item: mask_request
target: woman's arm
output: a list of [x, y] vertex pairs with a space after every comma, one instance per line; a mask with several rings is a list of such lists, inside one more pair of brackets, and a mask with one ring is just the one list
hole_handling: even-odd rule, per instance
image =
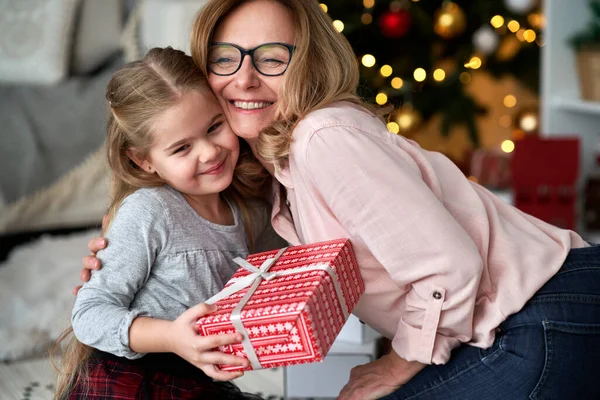
[[375, 361], [355, 367], [351, 371], [349, 382], [342, 389], [337, 400], [375, 400], [383, 397], [393, 392], [411, 379], [427, 365], [417, 362], [409, 362], [401, 358], [392, 350], [390, 353]]

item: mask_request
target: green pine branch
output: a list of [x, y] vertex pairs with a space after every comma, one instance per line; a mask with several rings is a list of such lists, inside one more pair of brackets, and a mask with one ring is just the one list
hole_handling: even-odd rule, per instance
[[[473, 44], [473, 34], [482, 26], [491, 27], [490, 20], [493, 15], [503, 15], [507, 22], [514, 18], [524, 27], [528, 27], [527, 17], [509, 12], [500, 0], [453, 0], [465, 13], [467, 24], [464, 33], [448, 40], [441, 39], [434, 31], [435, 13], [442, 5], [445, 0], [431, 0], [405, 3], [411, 16], [411, 30], [402, 38], [388, 38], [382, 34], [379, 19], [382, 14], [389, 11], [391, 0], [375, 0], [374, 9], [365, 10], [362, 0], [323, 0], [328, 7], [328, 13], [334, 20], [338, 19], [345, 23], [343, 33], [351, 43], [359, 59], [365, 54], [372, 54], [378, 62], [372, 69], [361, 66], [361, 86], [358, 93], [370, 102], [381, 90], [386, 93], [391, 104], [398, 106], [409, 101], [425, 120], [439, 114], [442, 122], [442, 134], [446, 135], [456, 126], [465, 126], [475, 147], [480, 144], [477, 119], [487, 111], [467, 93], [459, 78], [461, 72], [472, 72], [463, 66], [476, 51]], [[508, 75], [513, 76], [533, 90], [537, 90], [539, 83], [539, 46], [525, 42], [513, 58], [506, 60], [491, 56], [486, 58], [481, 69], [498, 78]], [[454, 60], [456, 67], [454, 72], [448, 71], [444, 82], [433, 82], [431, 74], [441, 61], [448, 59]], [[421, 83], [414, 82], [413, 71], [419, 67], [424, 68], [429, 75], [426, 81]], [[394, 89], [389, 85], [392, 77], [401, 77], [405, 83], [401, 90]], [[378, 70], [385, 64], [390, 65], [394, 72], [389, 78], [382, 77]], [[373, 17], [373, 23], [366, 25], [361, 22], [361, 15], [368, 11]], [[595, 18], [600, 21], [600, 7], [595, 0]]]

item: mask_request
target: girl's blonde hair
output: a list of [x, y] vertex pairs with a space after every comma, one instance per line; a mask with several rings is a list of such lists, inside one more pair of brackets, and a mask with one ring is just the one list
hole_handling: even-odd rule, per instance
[[[292, 132], [297, 122], [309, 113], [336, 101], [348, 101], [362, 105], [357, 93], [359, 74], [357, 61], [351, 46], [344, 36], [333, 27], [332, 21], [315, 0], [269, 0], [287, 7], [294, 22], [295, 38], [295, 50], [288, 68], [283, 77], [278, 96], [279, 117], [272, 125], [260, 132], [257, 145], [258, 154], [266, 160], [277, 164], [288, 156], [292, 137]], [[191, 43], [192, 57], [205, 75], [209, 73], [207, 65], [208, 46], [211, 42], [215, 29], [225, 16], [245, 1], [235, 0], [209, 0], [196, 17], [192, 30]]]
[[[140, 188], [161, 186], [166, 183], [161, 178], [138, 167], [128, 156], [128, 151], [134, 151], [137, 156], [143, 159], [147, 156], [153, 143], [152, 125], [155, 117], [177, 103], [184, 93], [192, 91], [210, 92], [205, 76], [196, 66], [191, 58], [181, 51], [170, 48], [155, 48], [150, 50], [143, 59], [127, 64], [114, 73], [106, 89], [106, 98], [109, 110], [107, 129], [106, 147], [109, 164], [112, 172], [111, 193], [111, 202], [104, 230], [108, 227], [122, 201], [128, 196]], [[253, 199], [261, 201], [264, 197], [264, 186], [268, 185], [269, 174], [251, 153], [250, 148], [241, 141], [240, 154], [231, 186], [221, 194], [235, 203], [242, 212], [250, 250], [254, 243], [254, 235], [252, 227], [253, 214], [244, 201]], [[61, 341], [71, 338], [64, 352], [59, 378], [56, 399], [66, 398], [75, 383], [87, 375], [87, 361], [93, 350], [79, 342], [74, 336], [71, 327], [62, 334], [54, 350], [56, 354]]]

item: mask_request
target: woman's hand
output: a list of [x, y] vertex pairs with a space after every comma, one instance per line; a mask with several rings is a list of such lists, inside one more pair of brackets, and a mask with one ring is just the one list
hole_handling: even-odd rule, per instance
[[[91, 270], [97, 270], [101, 268], [100, 261], [96, 258], [96, 253], [100, 250], [104, 249], [107, 245], [106, 239], [102, 237], [97, 237], [91, 239], [88, 243], [88, 248], [92, 255], [85, 256], [82, 261], [83, 267], [80, 273], [80, 280], [83, 282], [88, 282], [91, 276]], [[102, 227], [104, 230], [107, 220], [107, 215], [104, 215], [102, 222]], [[82, 286], [80, 285], [73, 289], [73, 294], [76, 295]]]
[[376, 400], [393, 392], [408, 381], [427, 365], [417, 362], [409, 362], [400, 357], [392, 350], [390, 354], [386, 355], [379, 359], [369, 363], [355, 367], [351, 371], [349, 382], [345, 385], [337, 399], [338, 400]]
[[200, 369], [208, 376], [218, 380], [229, 380], [237, 378], [243, 375], [242, 371], [233, 372], [220, 370], [218, 364], [237, 365], [245, 367], [249, 366], [249, 361], [244, 358], [222, 353], [216, 349], [220, 346], [242, 342], [242, 335], [238, 333], [207, 336], [202, 336], [197, 333], [195, 323], [199, 318], [217, 310], [216, 306], [202, 303], [184, 312], [181, 316], [171, 323], [171, 328], [167, 339], [169, 351], [178, 355]]

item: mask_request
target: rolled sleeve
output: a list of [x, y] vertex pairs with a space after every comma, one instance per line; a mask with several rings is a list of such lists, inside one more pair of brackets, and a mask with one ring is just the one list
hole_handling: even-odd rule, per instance
[[96, 349], [122, 357], [133, 359], [140, 358], [146, 354], [132, 351], [129, 344], [129, 330], [134, 319], [146, 314], [138, 310], [129, 310], [123, 307], [115, 306], [104, 303], [98, 302], [98, 297], [88, 290], [83, 293], [77, 293], [82, 296], [81, 300], [78, 299], [78, 306], [73, 310], [72, 321], [72, 325], [74, 333], [78, 340], [87, 345]]
[[304, 169], [319, 195], [350, 234], [350, 239], [363, 244], [384, 268], [403, 294], [403, 306], [392, 345], [395, 351], [406, 360], [432, 364], [442, 364], [447, 361], [453, 348], [471, 339], [474, 305], [483, 267], [483, 261], [473, 240], [444, 206], [441, 194], [436, 192], [435, 173], [420, 152], [407, 143], [405, 147], [351, 127], [328, 127], [314, 133], [306, 143], [305, 156], [299, 168]]
[[401, 354], [403, 358], [412, 361], [418, 361], [425, 364], [444, 364], [450, 357], [451, 351], [461, 343], [457, 338], [443, 336], [437, 332], [443, 304], [445, 299], [445, 290], [442, 288], [433, 288], [430, 299], [428, 302], [424, 311], [423, 324], [420, 329], [406, 323], [401, 317], [397, 332], [392, 342], [392, 346], [397, 354]]

